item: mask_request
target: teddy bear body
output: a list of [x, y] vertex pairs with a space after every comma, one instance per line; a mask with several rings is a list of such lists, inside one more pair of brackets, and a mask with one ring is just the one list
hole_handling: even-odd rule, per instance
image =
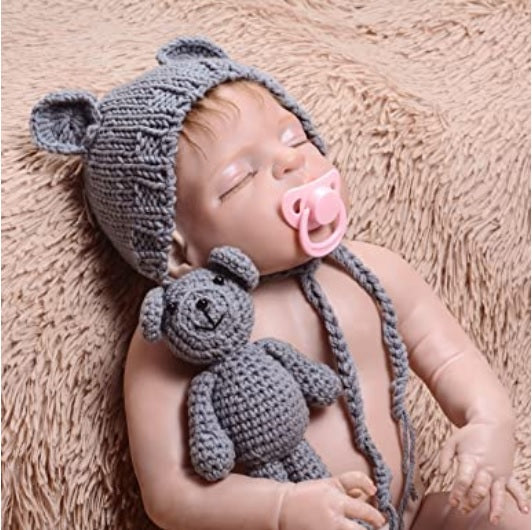
[[311, 361], [287, 343], [273, 338], [249, 342], [254, 321], [253, 302], [250, 292], [259, 282], [259, 274], [251, 260], [240, 251], [231, 247], [219, 247], [211, 252], [208, 267], [196, 269], [164, 287], [158, 287], [147, 293], [141, 311], [141, 321], [144, 335], [149, 341], [165, 337], [171, 351], [181, 359], [205, 367], [191, 382], [188, 393], [189, 444], [192, 464], [197, 473], [212, 482], [227, 476], [237, 462], [242, 463], [249, 475], [293, 482], [330, 476], [325, 465], [303, 437], [309, 422], [309, 405], [325, 406], [333, 403], [342, 391], [340, 379], [327, 365]]
[[208, 369], [217, 377], [212, 397], [215, 412], [222, 427], [233, 442], [237, 460], [248, 466], [253, 467], [274, 460], [279, 460], [291, 453], [303, 438], [309, 419], [309, 411], [300, 387], [293, 377], [279, 362], [268, 355], [259, 344], [249, 344], [234, 355]]

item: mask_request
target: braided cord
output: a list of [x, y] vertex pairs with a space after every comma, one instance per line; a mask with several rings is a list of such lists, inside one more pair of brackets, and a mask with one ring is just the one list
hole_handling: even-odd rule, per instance
[[390, 530], [396, 530], [398, 526], [398, 515], [391, 500], [390, 485], [392, 474], [372, 440], [366, 425], [361, 392], [357, 374], [352, 357], [348, 350], [347, 345], [335, 315], [322, 290], [314, 276], [315, 267], [313, 267], [299, 277], [302, 288], [307, 300], [311, 303], [321, 316], [327, 331], [330, 345], [336, 360], [338, 373], [345, 391], [345, 395], [354, 430], [355, 442], [359, 450], [373, 465], [373, 474], [377, 489], [377, 497], [379, 509], [387, 515]]
[[415, 461], [415, 433], [409, 417], [405, 407], [405, 396], [409, 375], [409, 368], [407, 351], [397, 329], [397, 317], [391, 301], [375, 275], [353, 254], [344, 245], [340, 245], [330, 254], [331, 258], [343, 267], [376, 302], [382, 314], [383, 339], [389, 352], [394, 377], [391, 383], [392, 403], [392, 414], [395, 420], [401, 423], [402, 429], [403, 452], [402, 469], [405, 481], [402, 498], [397, 512], [401, 515], [405, 510], [409, 495], [414, 501], [418, 498], [413, 481]]
[[[402, 461], [402, 471], [404, 478], [403, 494], [396, 512], [391, 500], [390, 485], [392, 474], [372, 440], [366, 426], [361, 392], [356, 368], [333, 310], [314, 275], [322, 260], [318, 258], [313, 259], [304, 264], [289, 270], [261, 277], [261, 280], [279, 279], [294, 275], [298, 277], [305, 296], [321, 317], [328, 334], [329, 342], [337, 363], [338, 373], [344, 387], [346, 399], [352, 422], [357, 447], [365, 457], [373, 463], [373, 473], [377, 488], [377, 497], [379, 509], [388, 515], [389, 530], [403, 530], [403, 516], [409, 496], [415, 501], [418, 497], [413, 481], [415, 462], [415, 433], [405, 407], [405, 396], [409, 373], [407, 352], [397, 330], [397, 317], [391, 301], [375, 275], [352, 253], [344, 245], [340, 245], [328, 256], [350, 274], [357, 282], [375, 301], [381, 313], [382, 319], [383, 340], [390, 355], [393, 377], [391, 384], [392, 404], [392, 416], [401, 426], [403, 454]], [[356, 520], [358, 524], [369, 528], [364, 522]]]

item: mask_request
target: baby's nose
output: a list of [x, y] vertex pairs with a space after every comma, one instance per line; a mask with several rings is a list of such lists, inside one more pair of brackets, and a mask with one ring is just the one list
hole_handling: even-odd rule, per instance
[[273, 171], [274, 177], [277, 179], [285, 178], [293, 173], [304, 168], [305, 162], [305, 157], [301, 151], [292, 147], [286, 146], [279, 154], [274, 164]]

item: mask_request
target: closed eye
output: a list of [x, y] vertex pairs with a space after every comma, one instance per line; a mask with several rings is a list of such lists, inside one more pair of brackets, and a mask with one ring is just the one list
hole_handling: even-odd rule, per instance
[[229, 195], [241, 188], [246, 182], [255, 176], [259, 172], [256, 170], [253, 171], [248, 173], [233, 187], [225, 192], [220, 196], [220, 200], [223, 200]]
[[[223, 200], [234, 192], [239, 190], [245, 184], [251, 179], [257, 175], [258, 171], [259, 170], [255, 170], [248, 173], [234, 186], [220, 195], [219, 200]], [[291, 147], [299, 147], [308, 143], [310, 143], [310, 139], [306, 138], [298, 143], [292, 145]]]

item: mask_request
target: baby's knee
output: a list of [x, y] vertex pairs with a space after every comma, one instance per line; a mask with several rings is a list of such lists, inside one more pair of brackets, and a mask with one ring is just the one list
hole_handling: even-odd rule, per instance
[[485, 497], [479, 506], [465, 517], [471, 517], [471, 530], [497, 529], [502, 530], [530, 530], [530, 514], [526, 514], [520, 511], [514, 498], [508, 493], [506, 493], [504, 507], [497, 525], [492, 524], [490, 521], [491, 505], [489, 496]]
[[[530, 530], [531, 521], [529, 513], [523, 513], [519, 508], [514, 498], [510, 495], [506, 493], [505, 505], [503, 513], [501, 514], [500, 523], [495, 527], [501, 530]], [[489, 500], [487, 503], [487, 519], [489, 522]], [[484, 526], [487, 528], [494, 528], [494, 526], [490, 524], [489, 526]], [[478, 528], [483, 528], [483, 526]]]

